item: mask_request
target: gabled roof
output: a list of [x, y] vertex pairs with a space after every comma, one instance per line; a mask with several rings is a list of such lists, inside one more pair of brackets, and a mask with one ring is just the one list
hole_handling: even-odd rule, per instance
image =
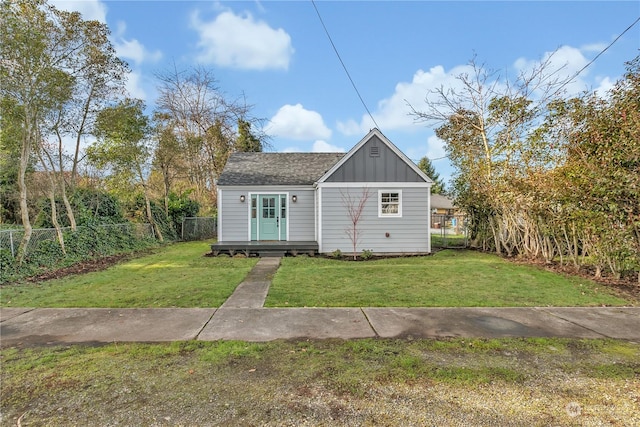
[[347, 153], [323, 175], [317, 182], [322, 183], [326, 181], [364, 146], [369, 141], [373, 138], [376, 137], [392, 151], [400, 160], [406, 164], [408, 168], [414, 171], [418, 176], [417, 178], [422, 180], [428, 184], [433, 184], [433, 181], [412, 161], [400, 150], [385, 136], [377, 128], [373, 128]]
[[439, 194], [432, 194], [431, 197], [431, 207], [433, 208], [446, 209], [454, 209], [455, 207], [453, 201], [447, 197]]
[[346, 154], [343, 153], [243, 153], [233, 153], [229, 158], [222, 173], [217, 182], [217, 186], [274, 185], [312, 185]]

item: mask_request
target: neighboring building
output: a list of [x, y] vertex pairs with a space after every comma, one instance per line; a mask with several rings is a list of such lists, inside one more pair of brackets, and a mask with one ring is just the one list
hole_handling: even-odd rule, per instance
[[235, 153], [231, 155], [218, 181], [218, 243], [212, 245], [213, 252], [230, 251], [260, 252], [266, 250], [330, 253], [338, 249], [345, 253], [352, 253], [353, 246], [348, 230], [352, 227], [347, 207], [356, 207], [367, 192], [369, 196], [363, 206], [361, 218], [358, 224], [359, 235], [357, 251], [370, 250], [377, 254], [429, 253], [431, 249], [430, 240], [430, 188], [433, 182], [409, 159], [377, 129], [373, 129], [347, 153]]
[[431, 210], [432, 214], [437, 215], [452, 215], [456, 214], [457, 209], [454, 205], [453, 200], [445, 196], [438, 194], [431, 194]]

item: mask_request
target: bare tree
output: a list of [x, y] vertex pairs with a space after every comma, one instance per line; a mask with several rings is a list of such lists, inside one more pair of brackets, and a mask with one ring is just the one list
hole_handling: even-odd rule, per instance
[[[173, 69], [157, 76], [160, 82], [158, 89], [159, 95], [156, 104], [156, 117], [162, 117], [162, 127], [175, 137], [178, 150], [187, 173], [186, 178], [194, 188], [196, 197], [203, 205], [214, 205], [215, 191], [215, 183], [225, 165], [230, 154], [235, 150], [238, 137], [238, 123], [260, 124], [261, 120], [248, 116], [252, 106], [247, 104], [243, 95], [237, 99], [230, 98], [219, 89], [217, 80], [211, 71], [205, 68], [197, 67], [184, 71], [178, 70], [174, 65]], [[262, 132], [255, 135], [264, 146], [266, 137]]]
[[362, 237], [362, 231], [360, 227], [364, 210], [371, 193], [368, 188], [364, 187], [359, 195], [353, 195], [347, 190], [346, 192], [340, 191], [342, 203], [346, 210], [350, 222], [345, 231], [352, 244], [353, 254], [353, 259], [357, 260], [357, 246], [360, 242]]

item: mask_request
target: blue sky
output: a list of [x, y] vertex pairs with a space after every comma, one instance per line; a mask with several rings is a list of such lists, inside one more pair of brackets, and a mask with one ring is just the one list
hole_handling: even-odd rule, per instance
[[[117, 53], [130, 64], [129, 93], [153, 106], [156, 94], [154, 74], [176, 65], [181, 70], [198, 64], [212, 70], [222, 91], [231, 98], [243, 96], [254, 106], [253, 115], [267, 120], [266, 130], [272, 137], [273, 151], [346, 151], [358, 142], [373, 125], [334, 52], [311, 1], [57, 1], [49, 1], [60, 9], [81, 11], [86, 19], [97, 19], [109, 25]], [[430, 89], [451, 84], [473, 57], [490, 68], [513, 75], [531, 62], [540, 60], [555, 50], [554, 62], [571, 75], [582, 68], [640, 16], [640, 1], [469, 1], [317, 1], [316, 6], [354, 82], [382, 132], [415, 161], [426, 155], [431, 158], [438, 172], [447, 179], [452, 172], [441, 143], [427, 124], [415, 122], [409, 114], [408, 102], [418, 110], [424, 107], [424, 97]], [[607, 90], [624, 72], [624, 64], [640, 53], [640, 24], [636, 24], [567, 88], [575, 94], [583, 90]]]

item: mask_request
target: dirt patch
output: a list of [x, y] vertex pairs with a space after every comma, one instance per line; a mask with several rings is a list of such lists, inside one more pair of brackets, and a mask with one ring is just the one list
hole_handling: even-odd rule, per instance
[[146, 250], [133, 253], [113, 255], [79, 262], [72, 265], [26, 278], [25, 281], [29, 283], [34, 283], [48, 280], [57, 279], [72, 275], [84, 274], [97, 271], [101, 271], [120, 263], [133, 259], [142, 257], [150, 254], [151, 250]]

